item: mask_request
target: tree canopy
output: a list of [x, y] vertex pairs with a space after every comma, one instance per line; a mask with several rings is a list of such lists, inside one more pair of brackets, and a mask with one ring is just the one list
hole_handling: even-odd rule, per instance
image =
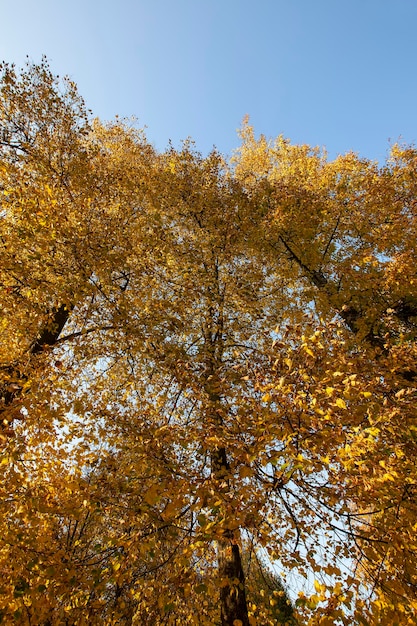
[[352, 153], [329, 160], [322, 150], [256, 136], [247, 119], [240, 130], [240, 145], [230, 160], [215, 151], [202, 157], [191, 142], [159, 153], [133, 124], [117, 119], [109, 124], [92, 119], [73, 82], [54, 76], [45, 59], [18, 72], [13, 65], [1, 65], [0, 138], [0, 326], [1, 497], [0, 504], [0, 622], [36, 625], [137, 624], [250, 626], [281, 623], [317, 626], [415, 624], [417, 618], [416, 531], [417, 508], [416, 335], [417, 313], [416, 234], [417, 149], [395, 144], [382, 166]]

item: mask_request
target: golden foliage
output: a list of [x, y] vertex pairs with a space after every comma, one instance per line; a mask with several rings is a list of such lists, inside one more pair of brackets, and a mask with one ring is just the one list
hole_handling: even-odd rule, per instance
[[90, 119], [73, 83], [53, 77], [45, 60], [18, 73], [13, 66], [2, 65], [0, 124], [0, 173], [1, 217], [0, 288], [1, 315], [0, 372], [1, 406], [0, 615], [3, 623], [42, 624], [276, 624], [279, 591], [253, 577], [240, 548], [251, 544], [285, 574], [297, 607], [281, 614], [283, 622], [312, 624], [413, 624], [416, 619], [416, 393], [416, 150], [395, 145], [383, 167], [350, 153], [328, 162], [326, 155], [307, 146], [294, 146], [282, 136], [273, 142], [257, 138], [247, 122], [241, 130], [241, 145], [230, 163], [215, 151], [204, 158], [188, 143], [158, 155], [141, 132], [121, 120], [105, 125]]

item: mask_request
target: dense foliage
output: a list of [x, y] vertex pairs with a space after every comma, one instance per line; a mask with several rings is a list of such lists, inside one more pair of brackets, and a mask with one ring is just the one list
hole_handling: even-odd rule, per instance
[[230, 162], [215, 151], [203, 158], [190, 143], [158, 154], [142, 133], [120, 119], [108, 124], [91, 120], [73, 82], [53, 76], [45, 60], [21, 70], [2, 64], [0, 115], [0, 327], [1, 454], [0, 545], [0, 616], [3, 624], [147, 624], [243, 626], [277, 624], [415, 624], [417, 619], [416, 530], [417, 509], [416, 334], [417, 312], [416, 240], [417, 150], [394, 145], [384, 166], [348, 153], [331, 162], [317, 149], [257, 137], [246, 121], [241, 131], [241, 144]]

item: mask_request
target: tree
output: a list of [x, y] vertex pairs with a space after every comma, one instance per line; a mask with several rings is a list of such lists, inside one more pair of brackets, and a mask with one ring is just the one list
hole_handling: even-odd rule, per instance
[[[0, 612], [5, 623], [50, 624], [220, 624], [230, 626], [274, 623], [413, 624], [417, 615], [416, 578], [410, 563], [415, 555], [415, 380], [417, 295], [414, 264], [416, 234], [415, 189], [416, 150], [395, 145], [384, 167], [350, 154], [330, 162], [321, 152], [283, 140], [256, 139], [248, 122], [241, 128], [241, 146], [230, 163], [215, 151], [203, 158], [190, 143], [158, 155], [141, 132], [120, 121], [105, 125], [90, 120], [73, 84], [66, 82], [64, 91], [44, 61], [18, 74], [12, 66], [3, 65], [1, 117], [2, 262], [0, 271], [3, 341], [1, 349], [3, 505], [0, 557], [4, 574]], [[264, 550], [283, 572], [305, 580], [294, 609], [277, 611], [274, 597], [261, 593], [260, 576], [284, 592], [265, 566], [249, 568], [248, 545]]]

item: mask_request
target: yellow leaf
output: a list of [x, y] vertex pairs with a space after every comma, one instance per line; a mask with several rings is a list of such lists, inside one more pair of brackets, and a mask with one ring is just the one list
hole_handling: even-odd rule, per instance
[[253, 472], [251, 468], [246, 466], [242, 466], [239, 470], [239, 474], [241, 478], [245, 478], [249, 477], [253, 475]]
[[159, 489], [157, 485], [153, 485], [144, 495], [144, 499], [148, 504], [153, 505], [156, 503], [159, 498]]

